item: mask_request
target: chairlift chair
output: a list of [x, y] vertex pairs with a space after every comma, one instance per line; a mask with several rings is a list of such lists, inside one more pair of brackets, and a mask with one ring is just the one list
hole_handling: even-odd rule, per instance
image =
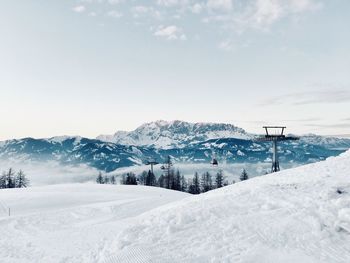
[[214, 166], [218, 166], [218, 162], [217, 159], [213, 158], [211, 162], [212, 165]]

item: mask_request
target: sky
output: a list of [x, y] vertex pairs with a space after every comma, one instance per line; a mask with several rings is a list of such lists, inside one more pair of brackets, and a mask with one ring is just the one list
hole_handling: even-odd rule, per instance
[[314, 133], [326, 135], [350, 134], [350, 15], [350, 1], [344, 0], [124, 0], [0, 0], [0, 115], [1, 119], [0, 140], [27, 137], [41, 138], [62, 135], [79, 135], [92, 138], [102, 134], [112, 134], [118, 130], [132, 130], [146, 122], [158, 120], [181, 120], [193, 122], [221, 122], [230, 123], [256, 133], [263, 132], [261, 127], [266, 124], [288, 126], [288, 132], [296, 134]]

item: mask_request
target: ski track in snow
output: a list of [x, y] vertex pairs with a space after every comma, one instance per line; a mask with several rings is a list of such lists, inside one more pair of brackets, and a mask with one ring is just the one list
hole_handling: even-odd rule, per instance
[[188, 196], [187, 194], [156, 188], [151, 188], [136, 186], [107, 186], [83, 184], [62, 185], [0, 191], [0, 199], [2, 204], [6, 203], [11, 209], [13, 214], [10, 218], [7, 214], [0, 214], [0, 262], [98, 262], [107, 243], [112, 241], [126, 224], [138, 215], [153, 208]]

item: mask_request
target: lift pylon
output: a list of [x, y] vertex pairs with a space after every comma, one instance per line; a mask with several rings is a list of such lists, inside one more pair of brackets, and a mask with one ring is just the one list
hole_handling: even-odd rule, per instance
[[299, 138], [298, 137], [290, 136], [285, 136], [284, 132], [286, 128], [285, 126], [264, 126], [265, 132], [266, 132], [265, 136], [258, 138], [257, 141], [263, 142], [267, 142], [271, 141], [272, 143], [272, 150], [273, 154], [272, 159], [272, 164], [271, 171], [272, 173], [280, 171], [278, 156], [278, 142], [281, 141], [295, 140], [299, 140]]

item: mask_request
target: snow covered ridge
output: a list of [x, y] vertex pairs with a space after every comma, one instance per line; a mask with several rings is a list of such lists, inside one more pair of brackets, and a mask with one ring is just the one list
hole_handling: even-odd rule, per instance
[[140, 216], [126, 228], [120, 234], [105, 250], [103, 257], [104, 262], [151, 262], [153, 258], [160, 262], [255, 262], [346, 263], [350, 262], [350, 151], [339, 156], [330, 158], [325, 161], [256, 178], [197, 196], [190, 197], [155, 209]]
[[[114, 136], [98, 137], [101, 139], [90, 139], [77, 136], [61, 136], [45, 139], [26, 138], [17, 140], [10, 140], [0, 143], [0, 161], [14, 160], [23, 162], [42, 161], [52, 161], [67, 165], [83, 165], [107, 172], [111, 172], [123, 167], [140, 166], [149, 158], [154, 158], [162, 163], [168, 155], [172, 156], [174, 163], [209, 163], [214, 153], [221, 163], [245, 163], [250, 164], [269, 163], [271, 156], [270, 149], [271, 143], [259, 143], [252, 140], [256, 135], [249, 134], [242, 129], [230, 124], [204, 123], [191, 123], [179, 121], [166, 122], [162, 121], [143, 124], [133, 132], [117, 132]], [[284, 168], [323, 160], [330, 156], [335, 156], [350, 148], [350, 139], [342, 139], [323, 137], [314, 135], [302, 136], [300, 141], [280, 143], [280, 156], [281, 166]]]
[[147, 123], [142, 125], [135, 130], [130, 132], [121, 131], [117, 132], [113, 135], [101, 135], [96, 138], [100, 140], [126, 145], [149, 146], [153, 146], [157, 148], [167, 149], [168, 148], [182, 148], [191, 143], [196, 143], [206, 141], [211, 139], [226, 138], [248, 139], [252, 139], [254, 136], [248, 133], [244, 130], [231, 124], [217, 123], [191, 123], [177, 120], [169, 122], [160, 120], [160, 121]]
[[[145, 146], [132, 146], [100, 141], [100, 140], [77, 137], [58, 137], [47, 139], [38, 139], [28, 138], [17, 140], [12, 140], [4, 142], [0, 149], [0, 161], [31, 162], [53, 162], [65, 165], [83, 165], [107, 172], [111, 172], [119, 168], [142, 165], [149, 157], [154, 158], [163, 163], [166, 157], [170, 154], [174, 163], [205, 163], [209, 165], [214, 151], [220, 163], [244, 163], [248, 164], [269, 163], [271, 156], [270, 150], [271, 146], [270, 143], [258, 143], [251, 140], [246, 140], [230, 138], [215, 139], [197, 143], [192, 143], [183, 148], [161, 149]], [[333, 150], [326, 147], [311, 144], [301, 141], [294, 141], [281, 144], [280, 155], [281, 167], [289, 167], [322, 160], [328, 157], [340, 154], [344, 150]]]

